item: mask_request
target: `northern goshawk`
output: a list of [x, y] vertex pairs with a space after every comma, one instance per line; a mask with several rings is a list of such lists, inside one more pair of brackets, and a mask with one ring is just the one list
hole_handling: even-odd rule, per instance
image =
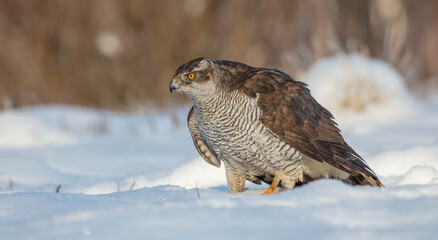
[[311, 95], [305, 83], [297, 81], [281, 71], [274, 69], [252, 67], [238, 62], [198, 58], [184, 64], [177, 69], [170, 84], [170, 91], [177, 90], [184, 93], [192, 99], [194, 104], [188, 115], [188, 126], [196, 148], [206, 162], [217, 167], [223, 162], [225, 166], [227, 181], [230, 192], [242, 192], [246, 180], [258, 184], [263, 181], [271, 185], [265, 193], [273, 193], [278, 184], [287, 189], [321, 178], [334, 178], [353, 185], [362, 185], [383, 186], [376, 175], [359, 155], [343, 139], [331, 113], [317, 102]]

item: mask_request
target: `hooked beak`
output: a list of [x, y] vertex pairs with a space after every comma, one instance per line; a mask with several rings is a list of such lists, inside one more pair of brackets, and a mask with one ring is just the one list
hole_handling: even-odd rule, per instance
[[171, 83], [170, 81], [169, 89], [172, 94], [173, 89], [174, 90], [176, 90], [180, 88], [180, 84], [175, 82], [175, 79], [172, 79]]

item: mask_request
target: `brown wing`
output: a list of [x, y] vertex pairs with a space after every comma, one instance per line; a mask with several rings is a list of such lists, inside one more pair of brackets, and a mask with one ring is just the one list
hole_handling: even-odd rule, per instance
[[191, 134], [192, 139], [196, 148], [198, 152], [205, 161], [210, 164], [219, 168], [221, 164], [217, 157], [217, 155], [212, 151], [209, 148], [204, 142], [197, 129], [195, 120], [194, 119], [194, 108], [192, 107], [189, 112], [187, 121], [188, 123], [188, 127]]
[[383, 186], [374, 172], [370, 169], [362, 158], [345, 142], [338, 129], [331, 113], [320, 105], [310, 94], [305, 83], [296, 81], [284, 73], [277, 70], [264, 69], [260, 69], [257, 73], [246, 80], [245, 82], [239, 89], [248, 96], [256, 99], [258, 105], [262, 111], [261, 122], [277, 136], [307, 156], [318, 161], [325, 162], [356, 177], [357, 181], [361, 184], [370, 184], [376, 186]]

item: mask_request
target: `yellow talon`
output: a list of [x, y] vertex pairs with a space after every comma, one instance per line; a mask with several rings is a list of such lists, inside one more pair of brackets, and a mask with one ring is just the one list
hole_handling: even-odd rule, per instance
[[282, 173], [281, 175], [279, 172], [277, 172], [269, 188], [263, 193], [262, 194], [262, 195], [266, 195], [274, 193], [277, 188], [280, 181], [281, 181], [281, 177]]

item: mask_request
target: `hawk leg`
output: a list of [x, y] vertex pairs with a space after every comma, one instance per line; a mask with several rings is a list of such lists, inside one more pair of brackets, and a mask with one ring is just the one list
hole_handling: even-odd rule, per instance
[[241, 174], [235, 169], [231, 167], [227, 164], [224, 162], [226, 173], [227, 183], [230, 193], [239, 193], [243, 191], [245, 184], [246, 179], [245, 175]]
[[266, 195], [271, 194], [275, 192], [278, 186], [278, 185], [284, 176], [284, 173], [280, 171], [279, 171], [277, 172], [276, 172], [275, 176], [270, 186], [262, 195]]

